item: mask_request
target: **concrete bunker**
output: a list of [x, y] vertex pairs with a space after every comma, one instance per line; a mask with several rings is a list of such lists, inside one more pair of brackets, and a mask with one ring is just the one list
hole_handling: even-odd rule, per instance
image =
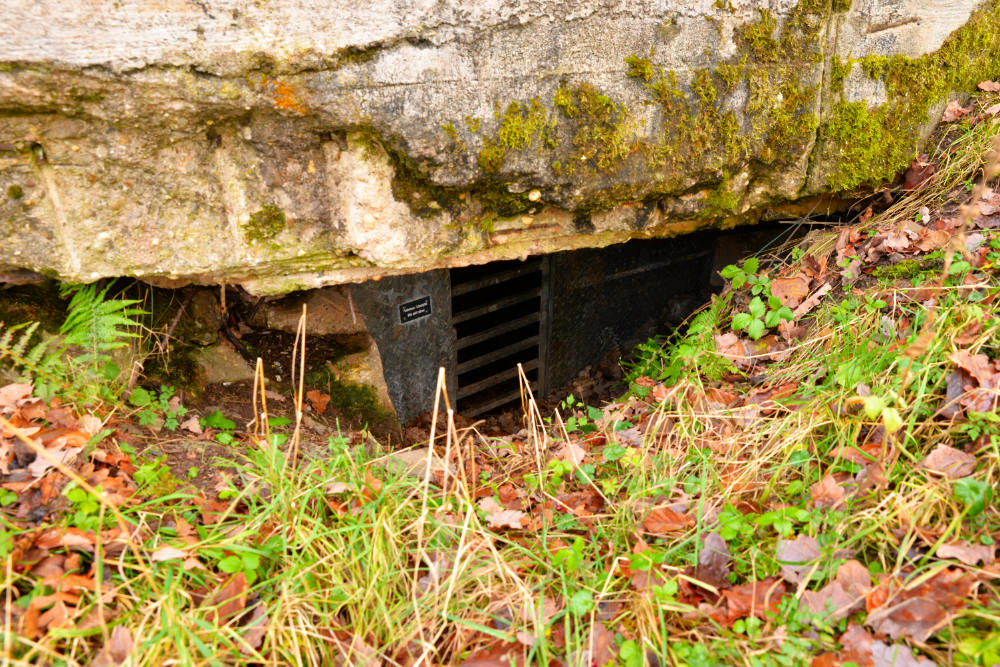
[[446, 368], [451, 400], [461, 414], [474, 418], [516, 403], [520, 397], [517, 364], [521, 364], [537, 395], [544, 396], [568, 383], [581, 369], [600, 360], [613, 347], [635, 344], [681, 318], [707, 298], [714, 259], [715, 235], [700, 233], [677, 238], [632, 241], [603, 248], [570, 251], [478, 265], [386, 278], [354, 285], [350, 294], [378, 348], [386, 387], [400, 423], [405, 423], [432, 407], [438, 367]]

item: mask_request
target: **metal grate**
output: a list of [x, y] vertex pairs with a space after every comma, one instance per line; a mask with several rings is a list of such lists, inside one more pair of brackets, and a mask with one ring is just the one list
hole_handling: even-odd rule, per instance
[[457, 339], [457, 394], [458, 410], [461, 414], [473, 417], [502, 408], [519, 400], [520, 396], [516, 365], [521, 363], [535, 391], [544, 384], [544, 349], [546, 337], [543, 304], [547, 304], [547, 263], [542, 257], [533, 257], [523, 261], [510, 261], [453, 269], [451, 273], [452, 301], [452, 319]]

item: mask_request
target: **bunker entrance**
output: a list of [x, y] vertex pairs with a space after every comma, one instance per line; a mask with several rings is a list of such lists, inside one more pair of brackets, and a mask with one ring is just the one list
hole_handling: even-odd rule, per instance
[[451, 400], [460, 414], [476, 418], [518, 404], [520, 395], [517, 365], [521, 364], [536, 396], [545, 396], [569, 383], [582, 368], [598, 363], [614, 346], [625, 349], [654, 334], [665, 332], [708, 298], [715, 248], [715, 235], [696, 234], [678, 238], [634, 241], [599, 249], [585, 249], [406, 276], [397, 276], [355, 286], [351, 291], [379, 348], [386, 385], [401, 423], [406, 423], [432, 406], [438, 367], [446, 368]]

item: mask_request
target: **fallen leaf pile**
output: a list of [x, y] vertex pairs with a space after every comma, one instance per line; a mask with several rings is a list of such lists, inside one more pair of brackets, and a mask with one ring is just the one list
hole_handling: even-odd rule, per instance
[[[114, 511], [144, 502], [133, 479], [135, 470], [130, 456], [116, 445], [115, 431], [94, 415], [78, 415], [55, 399], [47, 402], [34, 396], [31, 384], [17, 383], [0, 388], [0, 415], [5, 420], [0, 439], [0, 493], [6, 493], [3, 512], [19, 530], [16, 537], [0, 534], [0, 547], [22, 583], [30, 582], [45, 593], [32, 596], [27, 604], [4, 605], [5, 612], [18, 635], [33, 641], [60, 629], [72, 628], [78, 631], [102, 629], [109, 640], [95, 652], [93, 665], [122, 665], [134, 649], [131, 630], [114, 622], [123, 604], [128, 604], [123, 587], [116, 585], [109, 573], [96, 571], [98, 554], [106, 566], [136, 555], [153, 563], [180, 561], [184, 570], [200, 569], [216, 580], [201, 593], [206, 616], [218, 624], [239, 624], [249, 653], [261, 645], [266, 625], [265, 609], [258, 605], [250, 609], [249, 586], [242, 572], [234, 576], [211, 572], [196, 556], [199, 539], [194, 527], [178, 516], [174, 521], [175, 545], [162, 545], [149, 528], [119, 520]], [[199, 496], [193, 499], [206, 525], [233, 509], [231, 503]], [[80, 482], [97, 491], [100, 501], [83, 489]]]

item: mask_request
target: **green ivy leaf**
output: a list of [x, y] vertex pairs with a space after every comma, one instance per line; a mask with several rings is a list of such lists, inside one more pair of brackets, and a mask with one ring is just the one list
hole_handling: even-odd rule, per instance
[[760, 339], [767, 330], [763, 321], [759, 319], [754, 319], [747, 328], [747, 332], [751, 339], [756, 340]]
[[743, 265], [743, 269], [746, 273], [751, 274], [755, 274], [759, 267], [759, 262], [758, 258], [752, 257], [746, 260]]
[[764, 316], [767, 309], [765, 304], [759, 297], [755, 297], [749, 302], [748, 309], [751, 315], [756, 318], [761, 318]]

